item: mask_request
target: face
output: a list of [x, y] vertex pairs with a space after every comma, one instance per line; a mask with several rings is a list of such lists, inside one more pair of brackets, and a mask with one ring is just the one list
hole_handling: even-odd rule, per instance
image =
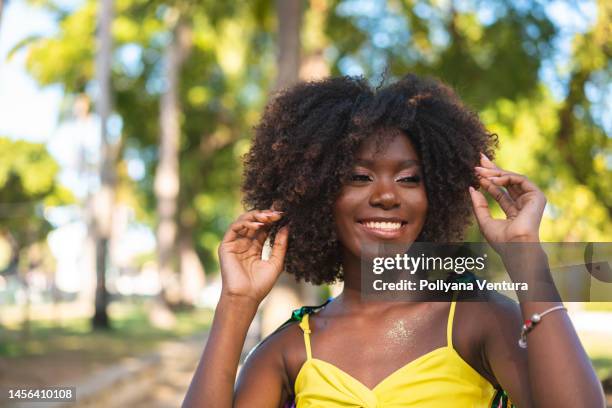
[[337, 234], [344, 250], [357, 257], [361, 257], [363, 244], [375, 246], [381, 243], [402, 245], [414, 242], [422, 229], [425, 222], [428, 204], [420, 160], [414, 147], [406, 135], [398, 133], [387, 137], [382, 148], [376, 151], [376, 138], [370, 138], [365, 141], [357, 153], [350, 181], [342, 187], [340, 194], [334, 206], [334, 214]]

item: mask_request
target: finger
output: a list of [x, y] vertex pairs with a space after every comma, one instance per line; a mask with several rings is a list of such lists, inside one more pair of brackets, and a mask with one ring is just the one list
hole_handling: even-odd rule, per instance
[[512, 198], [515, 202], [516, 205], [519, 210], [523, 207], [522, 206], [519, 200], [520, 195], [521, 197], [521, 192], [519, 187], [511, 184], [511, 185], [506, 186], [506, 188]]
[[233, 232], [240, 233], [246, 230], [252, 229], [255, 230], [264, 225], [266, 224], [262, 222], [250, 221], [239, 221], [241, 222], [236, 222], [231, 225], [230, 228]]
[[269, 261], [275, 264], [277, 267], [282, 269], [287, 248], [288, 244], [289, 226], [284, 226], [276, 234]]
[[245, 221], [241, 221], [232, 224], [229, 231], [230, 233], [227, 240], [230, 241], [240, 238], [247, 238], [252, 239], [259, 228], [266, 224], [261, 222]]
[[524, 176], [515, 173], [505, 172], [505, 174], [498, 176], [494, 176], [495, 183], [499, 185], [510, 186], [514, 186], [516, 191], [522, 194], [529, 192], [540, 192], [536, 185], [531, 182]]
[[525, 215], [532, 214], [532, 216], [540, 218], [546, 205], [546, 198], [536, 185], [529, 181], [525, 176], [511, 174], [505, 176], [492, 178], [492, 181], [498, 184], [504, 184], [515, 188], [519, 195], [516, 201], [517, 205]]
[[[483, 153], [481, 153], [481, 163], [482, 167], [476, 167], [477, 173], [482, 175], [489, 176], [500, 176], [506, 173], [511, 173], [504, 170], [500, 168], [491, 160]], [[515, 186], [507, 186], [507, 189], [512, 199], [516, 201], [520, 193]]]
[[257, 221], [266, 223], [270, 223], [278, 220], [282, 217], [281, 213], [260, 212], [262, 213], [258, 213], [254, 214], [254, 217]]
[[484, 177], [501, 176], [509, 172], [503, 170], [498, 168], [489, 168], [478, 166], [474, 168], [477, 174]]
[[[478, 177], [490, 178], [493, 177], [499, 177], [511, 174], [515, 174], [498, 168], [494, 169], [490, 169], [482, 167], [476, 166], [475, 169]], [[520, 195], [520, 190], [516, 186], [511, 184], [504, 185], [506, 188], [511, 198], [516, 201]], [[521, 175], [516, 174], [518, 176]]]
[[259, 213], [262, 211], [260, 210], [252, 210], [243, 213], [239, 215], [235, 221], [235, 222], [246, 221], [255, 221], [255, 214]]
[[506, 190], [496, 184], [494, 181], [495, 178], [481, 178], [480, 181], [481, 186], [496, 200], [508, 218], [509, 217], [515, 217], [519, 212], [515, 202]]
[[241, 214], [229, 227], [222, 241], [231, 241], [241, 237], [249, 236], [251, 239], [254, 235], [252, 234], [248, 234], [248, 228], [241, 223], [248, 222], [262, 222], [266, 223], [276, 221], [282, 213], [265, 210], [253, 210]]
[[480, 157], [481, 155], [481, 159], [480, 162], [483, 167], [487, 168], [496, 169], [498, 168], [493, 161], [488, 158], [485, 154], [481, 152]]
[[268, 225], [264, 225], [263, 227], [258, 229], [253, 239], [257, 244], [257, 248], [263, 248], [264, 245], [266, 240], [270, 234], [269, 227]]
[[282, 217], [282, 213], [258, 213], [260, 214], [255, 214], [255, 218], [260, 222], [264, 223], [264, 226], [258, 230], [253, 238], [259, 243], [259, 247], [263, 247], [264, 244], [269, 234], [269, 227], [271, 227], [273, 223], [277, 221]]
[[484, 231], [488, 224], [493, 221], [487, 201], [484, 195], [480, 192], [470, 186], [469, 191], [472, 202], [474, 214], [481, 230]]
[[242, 214], [238, 217], [236, 221], [258, 221], [257, 217], [261, 215], [265, 215], [282, 214], [279, 212], [277, 212], [269, 210], [252, 210]]
[[247, 231], [245, 236], [250, 239], [254, 239], [259, 230], [263, 228], [265, 225], [265, 223], [259, 222], [245, 222], [245, 226], [247, 227]]

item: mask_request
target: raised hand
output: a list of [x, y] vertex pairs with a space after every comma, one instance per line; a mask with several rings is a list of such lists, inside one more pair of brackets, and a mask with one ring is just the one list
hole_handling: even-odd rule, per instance
[[506, 215], [506, 219], [493, 219], [485, 196], [479, 191], [471, 187], [469, 188], [475, 215], [481, 231], [486, 239], [493, 247], [506, 242], [539, 242], [539, 228], [546, 202], [544, 194], [530, 181], [524, 176], [504, 170], [498, 167], [490, 160], [485, 155], [481, 154], [481, 166], [474, 167], [482, 188], [494, 197]]
[[269, 260], [261, 260], [263, 246], [269, 234], [271, 224], [279, 220], [282, 216], [281, 212], [270, 210], [254, 210], [242, 214], [228, 229], [218, 250], [222, 279], [222, 294], [251, 300], [259, 304], [270, 291], [283, 269], [284, 259], [288, 243], [288, 227], [284, 226], [277, 233]]

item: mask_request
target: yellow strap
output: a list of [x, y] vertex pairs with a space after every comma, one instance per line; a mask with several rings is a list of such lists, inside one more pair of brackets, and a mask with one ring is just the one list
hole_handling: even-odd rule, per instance
[[309, 314], [304, 314], [302, 320], [299, 325], [302, 329], [304, 333], [304, 339], [307, 358], [308, 361], [312, 358], [311, 354], [310, 335], [311, 331], [309, 327]]
[[447, 323], [447, 346], [453, 349], [452, 335], [453, 323], [456, 305], [456, 301], [457, 293], [456, 291], [453, 296], [451, 304], [448, 318]]

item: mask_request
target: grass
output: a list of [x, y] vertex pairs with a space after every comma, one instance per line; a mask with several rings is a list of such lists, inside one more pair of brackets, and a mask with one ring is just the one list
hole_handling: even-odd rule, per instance
[[583, 307], [585, 311], [593, 311], [612, 312], [612, 302], [583, 302]]
[[146, 306], [142, 304], [121, 304], [115, 303], [109, 309], [112, 325], [112, 330], [91, 330], [89, 318], [75, 318], [58, 323], [50, 320], [32, 320], [28, 333], [24, 333], [21, 327], [0, 326], [0, 357], [15, 358], [71, 353], [77, 353], [86, 361], [103, 361], [114, 360], [127, 356], [133, 356], [151, 350], [162, 341], [176, 339], [208, 329], [212, 319], [212, 312], [207, 310], [197, 310], [177, 313], [177, 325], [171, 330], [164, 330], [153, 327], [148, 321]]
[[596, 373], [599, 379], [603, 380], [607, 378], [612, 378], [612, 349], [610, 336], [599, 335], [595, 334], [581, 335], [581, 341], [594, 367]]

